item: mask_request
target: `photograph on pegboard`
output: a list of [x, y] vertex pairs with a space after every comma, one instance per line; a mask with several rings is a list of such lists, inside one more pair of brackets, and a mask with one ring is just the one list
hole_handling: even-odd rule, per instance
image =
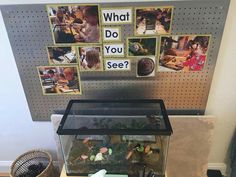
[[54, 42], [54, 44], [69, 44], [90, 43], [98, 43], [101, 41], [101, 37], [99, 17], [99, 5], [48, 5], [47, 8], [49, 18], [50, 26]]
[[78, 49], [78, 55], [79, 59], [80, 71], [103, 71], [103, 64], [102, 55], [102, 51], [100, 46], [79, 46]]
[[155, 56], [156, 54], [157, 41], [156, 37], [129, 37], [131, 38], [127, 38], [127, 55], [128, 57], [145, 56]]
[[137, 64], [137, 71], [136, 76], [139, 77], [154, 77], [155, 75], [156, 65], [156, 61], [154, 60], [156, 60], [155, 56], [149, 56], [145, 57], [142, 57], [138, 59]]
[[139, 7], [135, 9], [135, 27], [134, 34], [137, 35], [152, 35], [169, 34], [171, 33], [171, 29], [173, 14], [173, 8], [172, 6], [168, 6], [166, 7]]
[[204, 68], [205, 64], [207, 60], [207, 54], [209, 47], [210, 39], [210, 35], [172, 35], [168, 36], [161, 36], [160, 38], [160, 42], [159, 47], [160, 45], [159, 54], [159, 71], [202, 71]]
[[78, 67], [76, 66], [40, 66], [38, 67], [37, 68], [38, 72], [40, 81], [44, 95], [71, 94], [82, 94], [81, 90], [81, 86], [80, 77], [78, 71]]
[[77, 63], [76, 48], [75, 46], [47, 46], [47, 50], [49, 62], [50, 65], [69, 64], [73, 64]]

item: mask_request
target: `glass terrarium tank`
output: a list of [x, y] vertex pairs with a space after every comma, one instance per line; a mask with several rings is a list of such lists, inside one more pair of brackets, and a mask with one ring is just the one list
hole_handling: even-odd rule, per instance
[[63, 153], [67, 175], [85, 175], [92, 174], [102, 169], [106, 169], [108, 174], [128, 174], [129, 177], [138, 177], [144, 174], [151, 176], [164, 177], [166, 164], [167, 155], [169, 140], [172, 130], [164, 104], [162, 100], [71, 100], [68, 105], [57, 132], [59, 135]]

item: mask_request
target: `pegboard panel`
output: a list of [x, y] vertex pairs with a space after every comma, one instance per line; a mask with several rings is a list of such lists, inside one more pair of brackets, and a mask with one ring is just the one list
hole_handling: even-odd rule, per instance
[[[57, 95], [43, 96], [42, 91], [37, 73], [36, 66], [48, 65], [47, 53], [45, 46], [53, 44], [48, 18], [46, 10], [45, 4], [35, 5], [23, 5], [1, 6], [1, 9], [16, 62], [33, 120], [43, 121], [50, 119], [50, 114], [57, 112], [63, 112], [67, 104], [70, 99], [98, 99], [147, 98], [159, 98], [164, 100], [169, 113], [178, 114], [203, 114], [205, 109], [214, 70], [219, 49], [227, 13], [229, 4], [229, 0], [206, 0], [202, 1], [172, 1], [150, 2], [136, 2], [134, 7], [145, 6], [174, 6], [174, 10], [172, 28], [172, 34], [212, 34], [208, 55], [207, 62], [203, 71], [195, 72], [157, 72], [155, 77], [145, 78], [136, 78], [136, 65], [133, 61], [131, 71], [119, 72], [85, 72], [81, 73], [82, 87], [83, 95]], [[122, 37], [122, 42], [126, 43], [126, 38], [133, 36], [134, 29], [133, 25], [121, 25]], [[133, 6], [134, 3], [100, 3], [100, 7], [129, 6]]]

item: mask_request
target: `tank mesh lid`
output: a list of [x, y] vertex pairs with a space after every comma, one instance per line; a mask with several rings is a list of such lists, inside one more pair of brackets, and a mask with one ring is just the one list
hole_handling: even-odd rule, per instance
[[172, 130], [169, 121], [165, 108], [164, 104], [162, 100], [97, 100], [71, 100], [68, 105], [65, 113], [58, 129], [58, 135], [89, 134], [144, 134], [171, 134]]

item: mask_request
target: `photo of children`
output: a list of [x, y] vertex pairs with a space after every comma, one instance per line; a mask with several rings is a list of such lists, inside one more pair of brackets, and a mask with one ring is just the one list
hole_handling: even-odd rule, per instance
[[65, 67], [67, 66], [59, 66], [61, 67], [55, 66], [56, 67], [50, 66], [39, 66], [41, 67], [37, 67], [40, 80], [42, 86], [43, 92], [45, 95], [54, 94], [81, 94], [80, 78], [78, 74], [78, 71], [76, 66], [71, 66]]
[[156, 42], [157, 44], [156, 38], [151, 38], [141, 37], [139, 38], [127, 38], [127, 54], [129, 57], [136, 56], [149, 56], [156, 55]]
[[145, 35], [164, 34], [169, 34], [171, 31], [172, 15], [173, 11], [173, 7], [146, 7], [142, 8], [136, 8], [135, 11], [135, 20], [136, 18], [135, 25], [135, 35]]
[[80, 46], [79, 48], [78, 46], [78, 51], [80, 66], [80, 71], [102, 71], [103, 69], [103, 64], [101, 52], [101, 47], [95, 46]]
[[155, 65], [156, 67], [155, 60], [155, 56], [146, 56], [148, 57], [143, 57], [138, 59], [137, 66], [137, 77], [151, 77], [155, 76]]
[[98, 43], [100, 42], [100, 38], [99, 15], [99, 9], [98, 5], [91, 5], [65, 6], [61, 6], [49, 5], [51, 6], [47, 6], [48, 13], [51, 26], [51, 30], [53, 35], [54, 43], [57, 44], [61, 44], [84, 43]]
[[70, 47], [64, 47], [52, 46], [48, 46], [47, 49], [48, 56], [49, 60], [49, 64], [53, 65], [56, 64], [72, 64], [77, 63], [76, 54], [76, 48], [74, 46]]
[[206, 62], [207, 57], [207, 53], [209, 45], [210, 37], [209, 35], [174, 35], [170, 36], [162, 36], [160, 42], [159, 64], [159, 71], [202, 71]]

